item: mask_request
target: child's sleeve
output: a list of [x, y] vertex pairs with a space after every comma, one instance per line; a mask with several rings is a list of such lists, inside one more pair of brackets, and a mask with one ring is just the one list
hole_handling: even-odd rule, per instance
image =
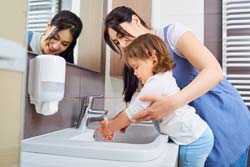
[[131, 102], [127, 109], [124, 111], [126, 112], [129, 119], [131, 120], [132, 117], [139, 112], [144, 110], [152, 103], [150, 102], [140, 100], [140, 97], [143, 96], [147, 95], [154, 96], [168, 96], [173, 94], [179, 91], [180, 90], [178, 86], [177, 85], [175, 78], [172, 76], [172, 72], [169, 71], [162, 74], [160, 74], [153, 78], [147, 82], [146, 83], [141, 90], [138, 95], [133, 102]]
[[150, 105], [150, 102], [148, 102], [140, 100], [141, 95], [142, 96], [148, 95], [159, 96], [164, 94], [162, 94], [168, 86], [167, 87], [166, 82], [164, 83], [159, 80], [155, 78], [146, 83], [143, 87], [139, 93], [135, 98], [134, 101], [133, 100], [125, 111], [126, 112], [129, 119], [131, 120], [132, 117], [137, 113], [144, 110], [145, 109]]

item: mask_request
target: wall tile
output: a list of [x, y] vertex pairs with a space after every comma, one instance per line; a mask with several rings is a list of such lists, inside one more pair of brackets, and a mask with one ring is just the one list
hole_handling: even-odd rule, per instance
[[72, 66], [67, 66], [66, 71], [66, 77], [65, 81], [66, 79], [65, 86], [65, 95], [63, 96], [68, 97], [79, 97], [80, 95], [80, 85], [81, 73], [81, 69], [76, 68]]
[[79, 113], [80, 109], [80, 100], [78, 99], [63, 99], [59, 104], [59, 111], [53, 115], [49, 116], [44, 116], [37, 113], [36, 112], [34, 107], [35, 106], [28, 103], [26, 106], [27, 106], [26, 110], [25, 119], [24, 138], [26, 138], [39, 135], [66, 128], [71, 127], [72, 127], [74, 121]]
[[204, 27], [205, 29], [204, 33], [205, 31], [204, 37], [205, 35], [205, 41], [213, 41], [218, 42], [216, 41], [221, 41], [222, 37], [221, 34], [222, 36], [222, 23], [221, 14], [205, 14], [204, 25], [205, 23]]
[[206, 48], [207, 46], [209, 50], [210, 50], [220, 63], [221, 63], [222, 51], [222, 45], [221, 41], [207, 41], [205, 45], [206, 45]]
[[204, 3], [204, 12], [205, 10], [204, 19], [204, 43], [215, 56], [221, 64], [222, 50], [222, 6], [222, 2], [217, 0], [205, 0]]
[[210, 14], [221, 14], [222, 12], [222, 0], [204, 0], [204, 4], [205, 8], [204, 9], [205, 13]]
[[[98, 73], [96, 73], [88, 71], [82, 71], [81, 74], [81, 84], [80, 97], [86, 96], [90, 96], [103, 95], [104, 97], [104, 77]], [[102, 99], [95, 99], [94, 108], [104, 109], [104, 98]]]
[[[80, 96], [93, 95], [100, 95], [100, 91], [104, 91], [104, 84], [103, 84], [104, 80], [104, 78], [99, 74], [94, 72], [86, 71], [82, 71], [81, 74], [81, 85]], [[101, 82], [99, 81], [103, 81], [103, 82]]]

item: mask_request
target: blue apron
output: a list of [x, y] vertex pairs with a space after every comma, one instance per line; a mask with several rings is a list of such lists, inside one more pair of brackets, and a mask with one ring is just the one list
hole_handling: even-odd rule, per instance
[[[243, 154], [246, 150], [250, 144], [250, 113], [236, 89], [224, 78], [219, 84], [202, 96], [190, 103], [196, 110], [200, 117], [206, 121], [214, 133], [215, 141], [213, 149], [208, 158], [205, 166], [217, 167], [215, 166], [221, 167], [225, 166], [226, 167], [233, 163], [240, 158], [241, 154]], [[194, 67], [185, 59], [175, 53], [170, 47], [168, 43], [167, 35], [168, 31], [168, 26], [164, 28], [164, 39], [169, 51], [176, 66], [173, 70], [173, 75], [175, 78], [179, 87], [182, 89], [192, 81], [196, 77], [198, 73]]]

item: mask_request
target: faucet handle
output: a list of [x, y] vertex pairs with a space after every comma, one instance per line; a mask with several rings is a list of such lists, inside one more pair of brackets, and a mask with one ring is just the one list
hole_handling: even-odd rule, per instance
[[100, 99], [104, 98], [104, 95], [92, 95], [94, 96], [89, 96], [89, 99], [92, 100], [96, 99]]
[[100, 99], [104, 98], [104, 95], [92, 95], [94, 96], [89, 96], [88, 99], [88, 103], [89, 101], [88, 106], [89, 108], [93, 108], [92, 107], [94, 103], [95, 98], [96, 99]]
[[109, 110], [104, 110], [96, 109], [92, 110], [94, 109], [89, 109], [88, 114], [95, 115], [100, 115], [104, 116], [107, 115], [108, 111]]

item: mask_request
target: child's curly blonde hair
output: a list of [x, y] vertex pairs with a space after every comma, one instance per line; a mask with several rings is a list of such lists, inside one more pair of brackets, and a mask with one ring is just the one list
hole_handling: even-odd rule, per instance
[[124, 57], [127, 64], [128, 64], [128, 60], [131, 59], [136, 58], [144, 60], [147, 59], [154, 54], [157, 57], [158, 63], [154, 68], [153, 71], [154, 73], [165, 72], [171, 70], [174, 66], [173, 62], [170, 56], [167, 48], [165, 44], [160, 38], [155, 35], [151, 34], [145, 34], [138, 37], [129, 44], [124, 50]]

